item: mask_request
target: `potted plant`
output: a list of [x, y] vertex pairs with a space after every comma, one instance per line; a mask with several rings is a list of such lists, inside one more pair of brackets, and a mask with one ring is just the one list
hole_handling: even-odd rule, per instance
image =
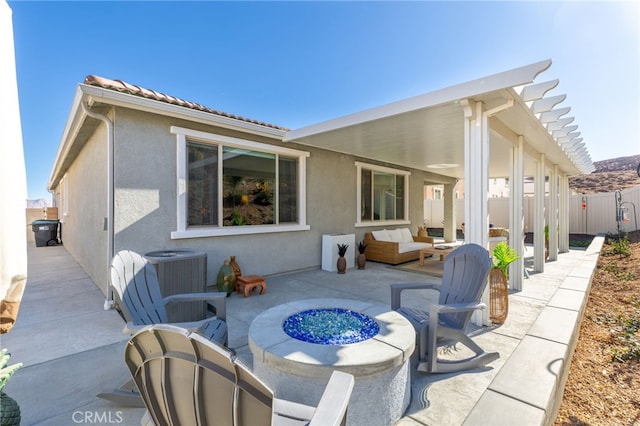
[[9, 379], [22, 365], [22, 363], [15, 364], [11, 366], [6, 366], [11, 356], [7, 351], [7, 349], [3, 349], [0, 352], [0, 425], [20, 425], [21, 417], [20, 407], [17, 402], [3, 391], [5, 385]]
[[337, 244], [339, 257], [337, 260], [337, 269], [339, 274], [344, 274], [346, 270], [346, 260], [344, 257], [346, 253], [348, 248], [348, 244]]
[[505, 242], [503, 241], [496, 245], [493, 251], [493, 269], [497, 269], [502, 272], [504, 276], [508, 279], [508, 266], [515, 261], [519, 259], [517, 251], [510, 246]]
[[493, 265], [489, 275], [490, 295], [490, 318], [493, 324], [502, 324], [506, 319], [508, 312], [508, 266], [515, 261], [519, 259], [518, 253], [504, 241], [495, 246], [492, 257]]
[[365, 242], [361, 240], [358, 244], [358, 248], [359, 254], [356, 259], [356, 261], [358, 269], [365, 269], [366, 260], [365, 251], [367, 246]]

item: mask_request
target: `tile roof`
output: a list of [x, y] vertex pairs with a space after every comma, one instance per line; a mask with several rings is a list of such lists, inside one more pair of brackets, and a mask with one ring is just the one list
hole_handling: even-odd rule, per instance
[[121, 80], [114, 80], [94, 75], [87, 75], [84, 81], [84, 84], [103, 88], [146, 98], [175, 105], [200, 111], [213, 114], [224, 117], [285, 131], [289, 129], [267, 123], [212, 109], [196, 103], [191, 102], [162, 93], [125, 82]]

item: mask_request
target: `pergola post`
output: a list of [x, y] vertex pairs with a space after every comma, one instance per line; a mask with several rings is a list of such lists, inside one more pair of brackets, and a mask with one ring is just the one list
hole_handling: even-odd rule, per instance
[[558, 250], [558, 230], [559, 226], [558, 217], [558, 166], [554, 165], [549, 174], [549, 200], [548, 205], [549, 243], [549, 260], [553, 261], [557, 260]]
[[444, 184], [443, 202], [444, 210], [444, 235], [445, 242], [455, 242], [457, 238], [456, 231], [455, 190], [456, 183]]
[[482, 114], [483, 110], [482, 103], [466, 100], [462, 102], [465, 112], [464, 142], [465, 154], [465, 243], [475, 243], [488, 249], [488, 156], [489, 144], [488, 137], [483, 137], [484, 132]]
[[544, 272], [545, 252], [545, 238], [544, 234], [545, 220], [544, 216], [545, 192], [545, 155], [540, 153], [536, 165], [536, 172], [534, 180], [534, 261], [534, 272]]
[[567, 253], [569, 250], [569, 182], [566, 173], [561, 173], [559, 180], [559, 253]]
[[524, 215], [523, 211], [524, 177], [524, 137], [520, 134], [517, 141], [511, 149], [512, 157], [510, 171], [510, 201], [509, 224], [509, 244], [519, 255], [519, 259], [511, 264], [509, 268], [509, 278], [510, 288], [518, 291], [522, 290], [523, 285], [524, 267], [523, 251], [524, 247]]
[[[465, 242], [477, 244], [488, 249], [488, 156], [489, 146], [488, 129], [483, 128], [488, 122], [483, 115], [482, 103], [464, 100], [462, 104], [465, 112], [464, 134], [465, 168]], [[472, 322], [477, 325], [491, 325], [488, 309], [474, 312]], [[482, 297], [482, 301], [489, 307], [489, 292], [488, 286]]]

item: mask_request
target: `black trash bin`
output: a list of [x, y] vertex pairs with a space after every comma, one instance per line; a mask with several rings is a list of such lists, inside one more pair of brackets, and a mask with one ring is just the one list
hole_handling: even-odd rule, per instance
[[62, 243], [59, 237], [60, 228], [60, 224], [59, 220], [36, 220], [32, 222], [32, 231], [34, 232], [35, 236], [36, 247], [54, 246]]

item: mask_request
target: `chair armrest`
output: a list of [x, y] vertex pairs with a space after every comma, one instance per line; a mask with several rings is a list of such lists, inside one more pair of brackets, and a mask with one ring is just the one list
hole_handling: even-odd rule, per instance
[[[271, 426], [289, 426], [293, 424], [307, 424], [308, 420], [312, 418], [315, 411], [315, 407], [310, 406], [295, 402], [281, 399], [274, 397], [272, 403], [273, 416], [272, 419]], [[307, 423], [303, 423], [301, 420], [307, 421]]]
[[[202, 320], [196, 321], [180, 322], [176, 322], [170, 323], [170, 325], [180, 327], [190, 331], [196, 331], [206, 323], [215, 318], [207, 318]], [[127, 322], [123, 329], [123, 333], [132, 335], [136, 333], [145, 328], [150, 326], [150, 324], [146, 324], [136, 325], [131, 322]], [[224, 320], [220, 318], [218, 319]]]
[[390, 285], [391, 291], [391, 309], [394, 310], [400, 308], [401, 302], [401, 292], [404, 290], [425, 290], [429, 289], [433, 290], [440, 291], [440, 284], [424, 283], [396, 283]]
[[222, 320], [226, 320], [226, 293], [222, 292], [208, 292], [206, 293], [188, 293], [172, 295], [164, 298], [162, 302], [166, 305], [170, 303], [177, 302], [202, 301], [206, 301], [214, 306], [216, 310], [216, 316]]
[[334, 371], [331, 376], [327, 385], [322, 395], [317, 407], [313, 407], [291, 401], [275, 398], [273, 400], [273, 409], [274, 417], [272, 420], [272, 426], [298, 424], [296, 421], [305, 420], [309, 420], [309, 423], [303, 424], [322, 426], [339, 426], [344, 424], [348, 405], [354, 385], [354, 377], [350, 374], [338, 371]]
[[350, 374], [338, 371], [334, 371], [331, 376], [309, 425], [311, 426], [318, 425], [316, 426], [333, 425], [338, 426], [343, 424], [347, 413], [347, 409], [354, 385], [354, 377]]
[[453, 313], [458, 312], [473, 311], [471, 310], [486, 309], [486, 304], [481, 302], [479, 303], [456, 304], [446, 305], [429, 305], [429, 311], [430, 315], [433, 314]]
[[413, 236], [414, 243], [415, 242], [419, 242], [430, 243], [433, 245], [435, 241], [433, 237], [425, 236]]

